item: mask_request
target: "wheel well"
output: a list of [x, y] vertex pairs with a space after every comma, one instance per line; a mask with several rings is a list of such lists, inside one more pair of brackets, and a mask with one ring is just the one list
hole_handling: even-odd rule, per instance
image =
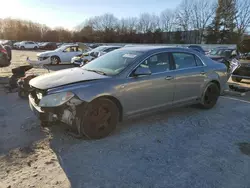
[[116, 98], [112, 96], [102, 96], [96, 99], [104, 98], [108, 99], [115, 103], [119, 110], [119, 121], [122, 121], [123, 117], [123, 109], [121, 104], [120, 101]]
[[55, 55], [54, 55], [52, 57], [51, 55], [51, 59], [53, 57], [60, 59], [58, 60], [61, 61], [59, 56]]
[[221, 90], [220, 83], [216, 80], [215, 80], [211, 81], [211, 82], [216, 84], [218, 87], [220, 92]]

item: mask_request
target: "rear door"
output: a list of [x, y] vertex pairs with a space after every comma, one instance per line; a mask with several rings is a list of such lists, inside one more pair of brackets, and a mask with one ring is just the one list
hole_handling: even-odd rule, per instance
[[204, 82], [206, 77], [205, 70], [205, 65], [199, 57], [194, 54], [190, 53], [182, 52], [172, 52], [172, 59], [174, 63], [175, 71], [175, 77], [174, 81], [175, 87], [174, 100], [173, 104], [176, 104], [190, 101], [195, 100], [201, 96], [201, 93]]

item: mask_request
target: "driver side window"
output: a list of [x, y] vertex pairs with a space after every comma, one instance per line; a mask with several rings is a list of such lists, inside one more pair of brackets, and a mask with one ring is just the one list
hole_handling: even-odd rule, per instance
[[170, 62], [169, 53], [163, 52], [165, 53], [160, 53], [152, 56], [148, 58], [139, 65], [139, 67], [148, 68], [149, 68], [152, 74], [157, 73], [165, 72], [170, 70]]
[[70, 52], [70, 47], [69, 47], [65, 49], [64, 52]]

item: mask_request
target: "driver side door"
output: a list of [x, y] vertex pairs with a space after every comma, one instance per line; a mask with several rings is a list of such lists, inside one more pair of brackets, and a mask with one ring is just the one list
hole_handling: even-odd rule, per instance
[[[174, 73], [170, 70], [172, 69], [169, 53], [165, 52], [164, 53], [160, 53], [149, 57], [137, 66], [131, 73], [128, 77], [126, 83], [121, 86], [122, 90], [121, 91], [122, 96], [121, 98], [124, 110], [125, 116], [129, 116], [156, 110], [162, 107], [171, 106], [173, 101], [174, 93], [174, 85], [173, 81], [174, 77]], [[142, 67], [150, 69], [151, 74], [149, 75], [134, 76], [133, 74], [138, 67]]]
[[76, 56], [77, 55], [82, 53], [77, 51], [76, 52], [76, 47], [67, 47], [61, 54], [61, 61], [64, 62], [71, 62], [72, 57]]

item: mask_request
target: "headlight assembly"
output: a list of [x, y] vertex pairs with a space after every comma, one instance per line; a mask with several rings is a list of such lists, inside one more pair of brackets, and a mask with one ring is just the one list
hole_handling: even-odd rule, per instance
[[63, 93], [58, 93], [45, 96], [40, 100], [39, 105], [41, 107], [56, 107], [61, 105], [65, 103], [74, 97], [74, 94], [71, 92], [61, 92]]

